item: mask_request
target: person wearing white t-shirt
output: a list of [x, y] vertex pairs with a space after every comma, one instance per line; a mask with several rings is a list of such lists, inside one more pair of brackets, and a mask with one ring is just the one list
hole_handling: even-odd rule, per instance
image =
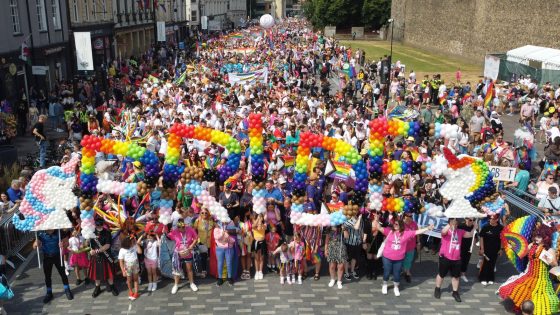
[[[119, 263], [123, 276], [126, 276], [127, 280], [127, 284], [129, 291], [129, 299], [134, 300], [139, 297], [138, 282], [139, 267], [138, 256], [137, 254], [142, 253], [142, 250], [136, 240], [133, 236], [127, 236], [121, 240], [121, 248], [118, 255]], [[138, 241], [139, 243], [142, 236]]]

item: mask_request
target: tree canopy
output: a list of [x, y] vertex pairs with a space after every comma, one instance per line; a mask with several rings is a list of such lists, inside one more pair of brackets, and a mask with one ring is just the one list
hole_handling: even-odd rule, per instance
[[378, 29], [387, 22], [390, 16], [390, 10], [391, 4], [390, 0], [307, 0], [303, 6], [304, 14], [313, 25], [316, 28], [322, 29], [326, 26], [331, 25], [341, 27], [363, 26], [369, 28]]

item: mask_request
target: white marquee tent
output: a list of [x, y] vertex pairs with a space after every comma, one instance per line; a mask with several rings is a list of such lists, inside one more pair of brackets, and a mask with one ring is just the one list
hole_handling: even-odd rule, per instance
[[508, 61], [511, 61], [526, 65], [539, 69], [556, 70], [560, 70], [560, 50], [552, 48], [528, 45], [520, 47], [507, 51], [506, 55]]

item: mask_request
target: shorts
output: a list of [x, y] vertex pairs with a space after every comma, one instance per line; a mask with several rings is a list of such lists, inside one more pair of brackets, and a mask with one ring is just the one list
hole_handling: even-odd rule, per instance
[[449, 272], [450, 272], [452, 277], [454, 278], [458, 278], [460, 277], [461, 269], [461, 261], [459, 260], [450, 260], [440, 255], [439, 260], [438, 273], [440, 277], [444, 278], [447, 274]]
[[127, 276], [131, 276], [135, 274], [138, 274], [140, 270], [139, 266], [138, 261], [136, 261], [132, 263], [125, 262], [125, 268], [127, 275]]
[[358, 260], [360, 259], [362, 254], [362, 250], [363, 250], [361, 245], [350, 245], [346, 244], [346, 246], [348, 257], [348, 261], [352, 260], [353, 259]]
[[145, 258], [144, 260], [144, 264], [146, 268], [157, 268], [157, 259], [151, 259]]
[[263, 255], [266, 253], [266, 244], [264, 240], [260, 241], [258, 241], [254, 240], [251, 247], [252, 247], [253, 252], [257, 252], [260, 250]]

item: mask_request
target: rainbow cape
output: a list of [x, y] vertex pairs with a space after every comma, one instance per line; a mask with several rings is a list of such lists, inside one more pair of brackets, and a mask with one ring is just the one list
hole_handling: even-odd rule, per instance
[[538, 218], [535, 216], [525, 216], [515, 220], [504, 228], [501, 233], [501, 238], [502, 246], [508, 258], [519, 272], [523, 272], [525, 270], [527, 263], [527, 259], [523, 258], [519, 258], [525, 256], [528, 250], [528, 245], [530, 241], [532, 233], [535, 228]]

